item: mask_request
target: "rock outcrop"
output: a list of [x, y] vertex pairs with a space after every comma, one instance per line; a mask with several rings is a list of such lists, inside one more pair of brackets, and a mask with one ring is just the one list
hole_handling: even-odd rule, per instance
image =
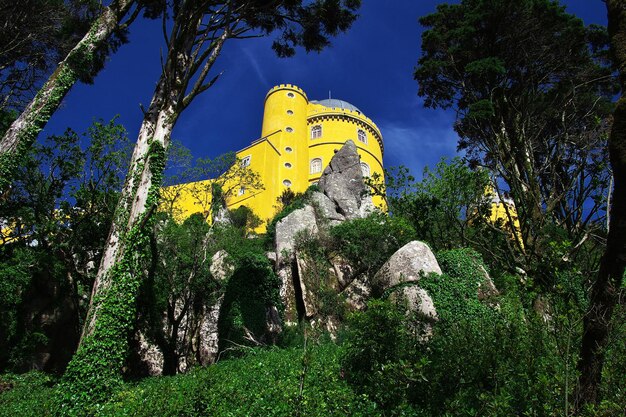
[[401, 283], [411, 281], [419, 281], [421, 275], [433, 272], [439, 274], [443, 273], [433, 253], [430, 249], [427, 244], [419, 241], [413, 241], [408, 243], [393, 254], [390, 258], [373, 277], [372, 286], [375, 292], [379, 294], [388, 289]]
[[367, 197], [368, 191], [363, 179], [360, 160], [356, 146], [352, 140], [348, 140], [345, 144], [333, 157], [320, 178], [318, 185], [322, 193], [329, 198], [335, 207], [335, 211], [346, 219], [351, 219], [363, 217], [361, 206], [367, 205], [368, 200], [371, 206], [371, 199]]
[[281, 220], [276, 225], [275, 239], [276, 255], [276, 272], [281, 281], [280, 295], [285, 307], [285, 322], [288, 324], [294, 324], [306, 313], [302, 310], [302, 306], [298, 312], [298, 307], [303, 300], [301, 283], [298, 274], [298, 268], [294, 248], [297, 234], [303, 233], [316, 234], [318, 229], [313, 206], [307, 205], [302, 208], [294, 211]]
[[[408, 243], [393, 254], [375, 275], [372, 281], [372, 288], [374, 293], [379, 295], [388, 290], [392, 291], [390, 298], [396, 301], [405, 303], [408, 310], [413, 312], [426, 323], [437, 321], [437, 313], [432, 298], [424, 289], [419, 287], [418, 283], [422, 275], [433, 273], [441, 275], [442, 272], [436, 259], [429, 247], [425, 243], [418, 241], [413, 241]], [[430, 333], [430, 327], [425, 327], [426, 333]], [[415, 283], [412, 285], [401, 285], [406, 283]]]
[[[200, 318], [199, 330], [197, 336], [197, 360], [202, 365], [210, 364], [215, 362], [217, 358], [219, 342], [218, 322], [224, 295], [223, 294], [211, 305], [203, 307], [203, 313]], [[217, 280], [223, 283], [231, 276], [234, 271], [234, 267], [228, 260], [228, 252], [221, 250], [213, 254], [210, 270], [211, 275]]]

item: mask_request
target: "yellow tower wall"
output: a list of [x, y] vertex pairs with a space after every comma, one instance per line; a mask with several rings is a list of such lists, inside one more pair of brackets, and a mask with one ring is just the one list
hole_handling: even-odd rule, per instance
[[[319, 104], [313, 104], [309, 105], [308, 118], [308, 133], [309, 163], [316, 158], [322, 158], [322, 168], [327, 166], [336, 151], [344, 145], [347, 140], [351, 140], [355, 143], [362, 162], [369, 166], [370, 176], [377, 172], [382, 179], [384, 174], [382, 160], [383, 156], [382, 137], [378, 128], [371, 119], [364, 116], [359, 112], [353, 110], [336, 108], [329, 108]], [[313, 139], [310, 130], [315, 126], [322, 126], [322, 133], [321, 137]], [[309, 168], [309, 183], [314, 183], [319, 180], [321, 173], [311, 173]], [[384, 200], [379, 197], [374, 197], [374, 204], [385, 209]], [[366, 142], [359, 140], [358, 135], [359, 130], [365, 131]]]
[[[345, 108], [330, 108], [323, 105], [309, 102], [305, 92], [298, 87], [290, 84], [282, 84], [272, 88], [265, 96], [263, 120], [260, 139], [253, 141], [251, 145], [237, 152], [238, 159], [249, 161], [249, 168], [258, 173], [264, 186], [263, 190], [243, 190], [239, 193], [240, 184], [227, 184], [226, 188], [236, 189], [228, 201], [229, 208], [233, 209], [243, 205], [248, 206], [263, 221], [270, 220], [276, 213], [278, 206], [277, 198], [288, 188], [296, 193], [303, 192], [312, 184], [319, 180], [321, 173], [310, 173], [311, 159], [322, 158], [322, 170], [327, 166], [336, 151], [342, 147], [347, 140], [353, 140], [356, 145], [362, 162], [368, 165], [371, 174], [377, 173], [383, 177], [382, 159], [383, 155], [382, 135], [374, 122], [358, 111]], [[176, 207], [177, 218], [184, 218], [196, 212], [204, 212], [210, 204], [210, 180], [184, 185], [164, 188], [164, 193], [178, 192], [179, 198]], [[197, 201], [198, 192], [191, 192], [195, 188], [206, 189], [209, 195], [205, 197], [203, 205]], [[322, 125], [322, 137], [311, 139], [311, 126]], [[366, 142], [360, 141], [357, 133], [360, 128], [366, 133]], [[374, 198], [374, 204], [385, 209], [382, 198]], [[255, 230], [260, 233], [265, 231], [265, 224]]]

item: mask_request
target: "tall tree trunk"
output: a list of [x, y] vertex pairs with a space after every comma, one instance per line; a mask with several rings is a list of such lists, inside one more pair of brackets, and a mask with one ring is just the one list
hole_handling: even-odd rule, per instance
[[[172, 37], [168, 43], [168, 55], [149, 108], [145, 115], [131, 160], [130, 167], [93, 287], [89, 310], [78, 350], [70, 363], [64, 376], [65, 403], [73, 402], [68, 407], [80, 409], [106, 400], [113, 387], [121, 382], [122, 371], [128, 351], [128, 337], [133, 330], [136, 316], [136, 300], [143, 273], [142, 257], [149, 256], [150, 237], [156, 210], [171, 133], [180, 114], [188, 103], [185, 93], [194, 74], [190, 67], [194, 64], [193, 50], [196, 45], [196, 36], [202, 23], [203, 9], [193, 8], [195, 3], [190, 2], [191, 13], [180, 12], [174, 23]], [[230, 32], [224, 31], [223, 35], [211, 43], [208, 61], [212, 66]], [[87, 403], [81, 404], [76, 402], [75, 397], [84, 398]]]
[[614, 198], [609, 212], [610, 225], [605, 252], [602, 258], [597, 278], [592, 287], [589, 310], [584, 319], [584, 329], [578, 366], [580, 377], [576, 395], [577, 409], [581, 410], [585, 404], [597, 404], [601, 400], [599, 391], [604, 361], [605, 350], [608, 344], [612, 313], [619, 299], [619, 293], [626, 264], [626, 97], [624, 93], [626, 89], [626, 0], [606, 0], [608, 15], [608, 27], [611, 43], [611, 52], [615, 63], [618, 68], [622, 95], [618, 101], [614, 114], [613, 126], [609, 138], [609, 154], [614, 177]]
[[106, 7], [92, 25], [90, 29], [74, 48], [67, 55], [37, 94], [20, 115], [12, 124], [0, 141], [0, 194], [7, 189], [19, 164], [20, 157], [28, 150], [70, 89], [79, 79], [81, 73], [90, 68], [94, 58], [94, 53], [106, 43], [123, 18], [129, 11], [136, 0], [114, 0], [110, 6]]

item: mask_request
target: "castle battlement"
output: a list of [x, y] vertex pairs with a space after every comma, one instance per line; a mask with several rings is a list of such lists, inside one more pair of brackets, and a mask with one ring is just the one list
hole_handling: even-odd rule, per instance
[[270, 89], [266, 95], [265, 99], [266, 99], [272, 94], [280, 90], [291, 90], [297, 92], [303, 96], [307, 101], [308, 103], [308, 98], [305, 92], [299, 87], [293, 84], [287, 84], [289, 83], [285, 84], [280, 84], [275, 86]]

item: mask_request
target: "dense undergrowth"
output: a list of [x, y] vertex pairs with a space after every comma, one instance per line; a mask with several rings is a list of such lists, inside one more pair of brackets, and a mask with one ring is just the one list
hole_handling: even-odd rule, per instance
[[[343, 378], [339, 363], [340, 349], [330, 341], [320, 344], [310, 344], [306, 351], [301, 348], [271, 349], [252, 349], [242, 358], [223, 361], [209, 368], [197, 368], [187, 374], [170, 377], [149, 378], [134, 384], [127, 384], [104, 404], [97, 414], [103, 416], [308, 416], [379, 415], [376, 404], [363, 395], [356, 394]], [[54, 415], [54, 405], [50, 400], [54, 395], [50, 377], [38, 372], [19, 376], [4, 376], [2, 382], [13, 384], [13, 388], [0, 396], [0, 416], [41, 416]]]

